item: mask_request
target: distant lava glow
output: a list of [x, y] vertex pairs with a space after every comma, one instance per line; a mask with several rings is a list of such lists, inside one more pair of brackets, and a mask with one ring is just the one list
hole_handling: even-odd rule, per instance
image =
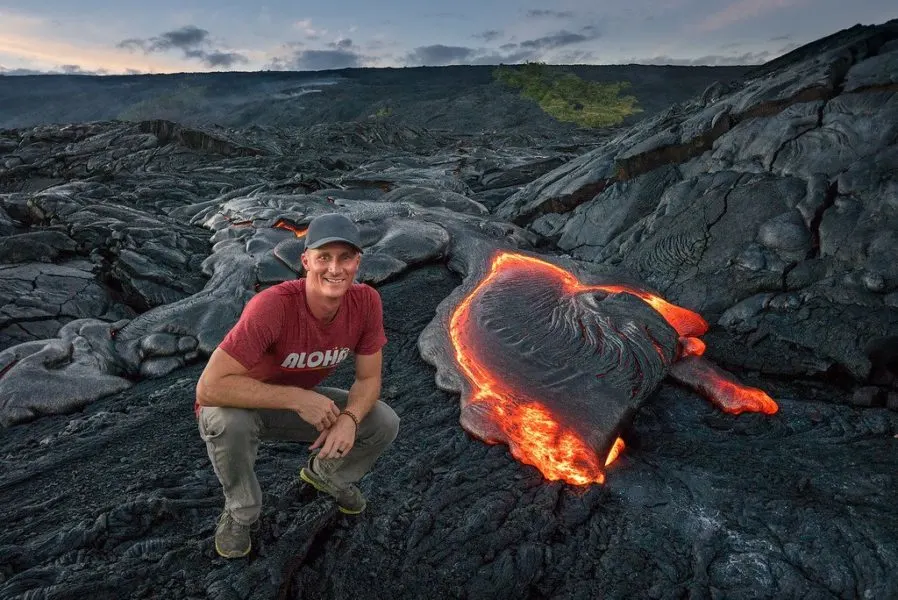
[[297, 238], [303, 238], [306, 234], [306, 229], [300, 227], [296, 225], [289, 221], [283, 219], [279, 219], [273, 226], [275, 228], [287, 229], [293, 232]]
[[[533, 465], [549, 480], [561, 480], [578, 486], [604, 482], [603, 468], [611, 464], [625, 447], [622, 439], [617, 439], [604, 462], [596, 456], [595, 451], [573, 431], [559, 423], [538, 398], [530, 398], [524, 391], [513, 389], [500, 374], [491, 372], [489, 366], [477, 356], [469, 325], [472, 303], [500, 272], [521, 268], [534, 278], [553, 278], [560, 283], [564, 294], [571, 295], [599, 291], [611, 294], [628, 293], [640, 298], [654, 308], [680, 335], [680, 356], [701, 356], [705, 344], [696, 338], [707, 331], [708, 325], [701, 316], [642, 290], [620, 285], [584, 285], [563, 268], [536, 258], [509, 252], [500, 252], [493, 259], [488, 273], [469, 295], [462, 300], [451, 316], [449, 326], [450, 338], [458, 365], [471, 387], [469, 403], [484, 408], [489, 418], [503, 433], [515, 458], [523, 463]], [[748, 405], [757, 406], [754, 398]]]

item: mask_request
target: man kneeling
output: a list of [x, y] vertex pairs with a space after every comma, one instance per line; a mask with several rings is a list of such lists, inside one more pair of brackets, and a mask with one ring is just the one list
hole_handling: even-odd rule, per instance
[[[354, 283], [362, 252], [358, 228], [343, 215], [331, 214], [314, 218], [308, 227], [302, 263], [307, 275], [303, 279], [285, 282], [258, 293], [246, 306], [240, 318], [210, 358], [197, 384], [196, 403], [199, 431], [224, 492], [225, 506], [214, 535], [217, 554], [230, 559], [247, 555], [251, 549], [250, 529], [261, 513], [262, 493], [253, 468], [260, 440], [311, 442], [312, 457], [300, 472], [300, 479], [333, 496], [341, 512], [358, 515], [367, 504], [356, 484], [397, 436], [399, 419], [393, 410], [378, 399], [381, 387], [382, 349], [386, 342], [380, 296], [371, 286]], [[355, 380], [349, 391], [318, 386], [351, 353], [355, 355]]]

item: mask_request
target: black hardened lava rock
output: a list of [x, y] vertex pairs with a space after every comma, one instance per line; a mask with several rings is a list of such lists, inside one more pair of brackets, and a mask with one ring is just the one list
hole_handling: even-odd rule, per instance
[[[898, 598], [898, 367], [898, 178], [896, 65], [898, 22], [848, 29], [721, 84], [615, 132], [576, 132], [542, 117], [530, 127], [473, 133], [467, 128], [507, 109], [501, 98], [475, 116], [470, 104], [455, 103], [439, 122], [458, 116], [458, 130], [428, 128], [415, 119], [377, 118], [233, 129], [200, 122], [202, 102], [187, 121], [101, 121], [0, 130], [0, 573], [0, 598], [620, 598]], [[382, 396], [401, 416], [400, 436], [360, 485], [370, 501], [364, 514], [351, 519], [296, 479], [309, 453], [304, 445], [264, 444], [256, 466], [266, 499], [250, 557], [226, 562], [213, 549], [211, 536], [224, 499], [193, 418], [194, 389], [205, 360], [259, 289], [301, 276], [302, 236], [309, 219], [326, 212], [343, 212], [359, 222], [365, 252], [358, 278], [381, 291], [387, 329]], [[530, 276], [510, 272], [470, 307], [470, 342], [503, 377], [550, 399], [560, 416], [603, 451], [616, 434], [626, 445], [599, 485], [564, 484], [515, 459], [505, 443], [464, 429], [472, 385], [449, 338], [454, 310], [478, 284], [498, 251], [527, 255], [562, 267], [584, 284], [626, 281], [700, 314], [708, 323], [706, 360], [682, 352], [701, 346], [630, 294], [568, 294]], [[774, 414], [726, 414], [695, 394], [720, 367], [771, 396], [780, 409]], [[359, 88], [350, 78], [332, 85], [348, 96]], [[330, 382], [348, 388], [353, 374], [343, 369]], [[491, 100], [480, 85], [460, 97]], [[518, 106], [506, 116], [526, 122], [530, 110]], [[602, 395], [612, 399], [612, 415], [595, 406]], [[446, 101], [442, 96], [416, 108], [422, 114]], [[333, 105], [319, 114], [342, 114], [353, 107]], [[593, 377], [611, 364], [606, 383]]]
[[545, 482], [536, 469], [514, 462], [504, 446], [483, 445], [458, 427], [459, 407], [456, 395], [435, 389], [432, 369], [421, 361], [415, 342], [441, 299], [459, 284], [458, 278], [441, 267], [424, 267], [382, 287], [387, 330], [385, 398], [402, 418], [400, 437], [362, 484], [370, 506], [360, 517], [339, 516], [332, 502], [297, 484], [295, 475], [307, 456], [305, 448], [288, 444], [262, 445], [257, 469], [265, 494], [263, 515], [250, 558], [229, 562], [214, 556], [211, 538], [222, 498], [191, 412], [198, 366], [139, 384], [126, 392], [95, 402], [78, 415], [55, 416], [5, 430], [0, 445], [5, 467], [0, 477], [0, 516], [7, 525], [0, 533], [0, 590], [5, 598], [30, 593], [60, 597], [373, 598], [461, 597], [472, 598], [550, 598], [723, 596], [732, 598], [865, 595], [890, 598], [898, 589], [895, 576], [885, 569], [897, 562], [894, 456], [898, 417], [884, 408], [859, 410], [834, 401], [832, 389], [780, 384], [769, 389], [782, 405], [777, 416], [722, 414], [691, 393], [665, 383], [643, 408], [626, 434], [627, 451], [609, 470], [606, 485], [581, 487]]

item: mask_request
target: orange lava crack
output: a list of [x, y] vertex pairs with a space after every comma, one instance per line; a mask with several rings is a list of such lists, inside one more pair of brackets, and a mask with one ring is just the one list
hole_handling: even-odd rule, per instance
[[306, 229], [298, 226], [289, 221], [283, 219], [279, 219], [273, 226], [275, 228], [280, 228], [292, 231], [298, 239], [306, 235]]
[[[704, 343], [696, 337], [707, 332], [708, 325], [700, 315], [642, 290], [619, 285], [584, 285], [563, 268], [533, 257], [502, 251], [494, 257], [487, 275], [460, 303], [450, 318], [449, 333], [459, 367], [471, 386], [470, 402], [486, 406], [495, 422], [505, 434], [512, 455], [521, 462], [535, 466], [548, 481], [561, 480], [578, 486], [604, 482], [604, 468], [611, 464], [624, 449], [624, 441], [618, 437], [603, 464], [589, 446], [574, 432], [558, 423], [548, 409], [536, 399], [527, 398], [521, 391], [512, 389], [499, 375], [495, 375], [469, 350], [473, 345], [468, 341], [470, 310], [473, 301], [504, 269], [523, 268], [535, 276], [549, 277], [559, 282], [565, 294], [572, 295], [588, 292], [629, 293], [642, 299], [660, 313], [680, 335], [680, 356], [699, 356], [705, 351]], [[753, 397], [745, 404], [753, 411], [759, 399]], [[760, 390], [744, 388], [765, 395]], [[657, 348], [663, 359], [663, 352]]]

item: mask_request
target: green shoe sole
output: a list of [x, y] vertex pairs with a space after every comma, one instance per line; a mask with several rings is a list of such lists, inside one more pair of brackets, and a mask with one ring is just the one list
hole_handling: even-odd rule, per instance
[[[302, 480], [312, 486], [317, 490], [330, 495], [329, 491], [313, 478], [308, 475], [306, 468], [302, 468], [299, 475]], [[352, 510], [344, 507], [338, 504], [338, 510], [344, 514], [353, 515], [357, 515], [363, 512], [364, 508], [360, 510]]]
[[218, 555], [224, 558], [228, 559], [237, 558], [241, 558], [246, 556], [250, 553], [251, 549], [251, 543], [246, 549], [246, 550], [241, 552], [237, 551], [228, 553], [221, 550], [216, 540], [215, 549]]

